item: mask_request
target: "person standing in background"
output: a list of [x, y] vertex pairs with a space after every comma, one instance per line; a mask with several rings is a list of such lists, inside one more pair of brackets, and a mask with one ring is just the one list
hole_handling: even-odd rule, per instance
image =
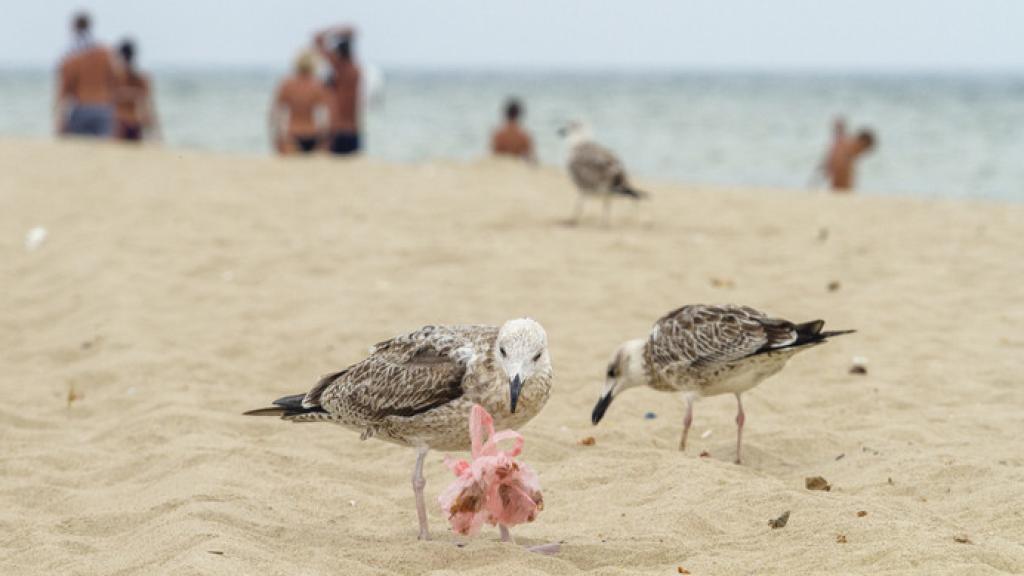
[[296, 60], [294, 74], [281, 82], [272, 104], [269, 119], [272, 144], [279, 154], [288, 154], [293, 152], [308, 153], [316, 151], [325, 139], [330, 101], [327, 90], [315, 76], [315, 64], [313, 56], [308, 53], [303, 53]]
[[115, 91], [119, 83], [120, 70], [113, 56], [107, 48], [95, 42], [92, 37], [90, 16], [85, 13], [78, 13], [72, 20], [72, 46], [60, 64], [57, 90], [54, 107], [56, 132], [60, 135], [65, 134], [106, 138], [112, 135], [114, 128], [114, 105]]
[[360, 149], [360, 92], [361, 72], [353, 57], [354, 29], [349, 26], [338, 26], [321, 31], [315, 35], [314, 43], [318, 51], [332, 68], [332, 79], [329, 90], [331, 96], [330, 137], [328, 148], [332, 153], [341, 155], [357, 153]]
[[492, 153], [496, 155], [506, 155], [518, 157], [532, 162], [534, 158], [532, 139], [529, 134], [521, 128], [519, 121], [522, 114], [522, 105], [516, 98], [510, 98], [505, 105], [504, 114], [505, 118], [504, 125], [493, 132], [491, 144]]
[[127, 141], [141, 141], [146, 133], [159, 139], [159, 130], [152, 95], [152, 87], [149, 77], [135, 68], [135, 44], [130, 40], [125, 40], [118, 46], [118, 52], [121, 58], [122, 72], [121, 78], [115, 94], [116, 138]]
[[858, 158], [864, 154], [873, 150], [876, 144], [876, 139], [872, 130], [864, 128], [852, 136], [846, 136], [845, 131], [835, 134], [835, 141], [826, 156], [825, 173], [829, 180], [832, 190], [836, 192], [848, 192], [853, 189], [855, 178], [855, 165]]

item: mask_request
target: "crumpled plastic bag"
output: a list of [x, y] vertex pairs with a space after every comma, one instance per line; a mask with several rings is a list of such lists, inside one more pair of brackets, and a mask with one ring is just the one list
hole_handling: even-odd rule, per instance
[[[543, 498], [537, 476], [529, 466], [514, 459], [522, 450], [525, 441], [520, 433], [510, 430], [495, 433], [492, 416], [481, 406], [475, 404], [471, 411], [470, 430], [472, 453], [470, 461], [445, 457], [445, 463], [457, 477], [438, 498], [439, 502], [454, 531], [466, 535], [476, 534], [483, 524], [512, 526], [534, 520], [543, 507]], [[497, 443], [510, 439], [514, 441], [512, 450], [502, 451]]]

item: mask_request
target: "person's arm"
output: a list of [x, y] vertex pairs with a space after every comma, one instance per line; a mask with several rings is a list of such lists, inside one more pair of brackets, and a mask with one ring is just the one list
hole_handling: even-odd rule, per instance
[[59, 67], [53, 107], [53, 112], [54, 126], [56, 135], [61, 135], [65, 133], [66, 127], [66, 111], [68, 96], [71, 92], [72, 88], [71, 75], [66, 59]]
[[284, 132], [282, 128], [285, 120], [282, 111], [285, 99], [284, 94], [285, 89], [283, 82], [274, 97], [270, 110], [268, 118], [270, 139], [272, 148], [279, 154], [288, 154], [287, 140], [284, 136]]
[[143, 105], [144, 109], [142, 118], [143, 124], [153, 139], [158, 141], [162, 141], [162, 134], [155, 106], [155, 101], [153, 97], [153, 89], [152, 84], [149, 78], [144, 78], [144, 84]]
[[328, 39], [339, 36], [352, 38], [356, 32], [351, 25], [338, 25], [323, 29], [314, 35], [314, 44], [318, 52], [331, 66], [336, 71], [340, 69], [343, 63], [342, 60], [334, 50], [333, 47], [328, 45]]
[[341, 65], [341, 61], [339, 56], [335, 52], [327, 43], [328, 37], [333, 36], [335, 32], [335, 28], [328, 28], [316, 33], [314, 37], [314, 45], [321, 57], [326, 60], [333, 70], [337, 71]]
[[491, 132], [490, 146], [490, 150], [492, 155], [498, 155], [499, 151], [499, 138], [500, 130], [496, 129]]
[[331, 112], [330, 110], [331, 102], [331, 95], [326, 88], [320, 86], [318, 90], [317, 104], [314, 110], [314, 122], [317, 128], [318, 149], [325, 150], [329, 148]]
[[280, 108], [282, 96], [282, 91], [280, 87], [272, 100], [268, 115], [268, 132], [272, 149], [276, 150], [279, 154], [281, 152], [280, 145], [280, 129], [281, 119]]

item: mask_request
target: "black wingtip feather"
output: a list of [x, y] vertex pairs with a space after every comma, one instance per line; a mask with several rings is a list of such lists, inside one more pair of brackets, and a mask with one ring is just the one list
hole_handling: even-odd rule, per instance
[[266, 408], [251, 410], [244, 412], [243, 415], [250, 416], [279, 416], [283, 415], [287, 411], [283, 408], [277, 407], [272, 407], [270, 408]]
[[854, 333], [855, 330], [822, 331], [825, 323], [824, 320], [819, 319], [813, 321], [807, 322], [793, 326], [797, 333], [797, 340], [790, 345], [795, 346], [803, 344], [821, 342], [831, 337]]
[[820, 339], [820, 335], [825, 323], [824, 320], [818, 319], [793, 326], [797, 334], [797, 338], [794, 344], [799, 344], [805, 342], [814, 341]]
[[282, 397], [274, 401], [273, 404], [282, 408], [290, 410], [303, 410], [303, 406], [302, 404], [306, 394], [296, 394]]
[[857, 332], [853, 328], [848, 330], [843, 330], [829, 331], [820, 333], [820, 336], [823, 340], [831, 337], [844, 335], [847, 334], [851, 334]]
[[297, 394], [281, 397], [272, 403], [276, 406], [248, 411], [242, 415], [257, 416], [279, 416], [284, 418], [310, 413], [326, 412], [320, 407], [306, 408], [302, 404], [306, 394]]
[[616, 188], [615, 191], [622, 195], [632, 198], [635, 200], [639, 200], [648, 198], [649, 194], [645, 192], [631, 187], [627, 185]]

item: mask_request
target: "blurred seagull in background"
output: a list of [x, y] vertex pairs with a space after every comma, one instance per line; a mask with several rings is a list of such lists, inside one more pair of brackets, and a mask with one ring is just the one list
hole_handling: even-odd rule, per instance
[[610, 205], [613, 196], [627, 197], [635, 201], [645, 198], [649, 195], [634, 188], [629, 182], [623, 165], [613, 152], [593, 141], [589, 128], [581, 122], [573, 121], [557, 131], [565, 141], [568, 148], [568, 170], [578, 190], [579, 194], [573, 216], [570, 220], [570, 224], [577, 225], [582, 215], [585, 196], [600, 197], [603, 201], [603, 224], [608, 225], [610, 220]]

